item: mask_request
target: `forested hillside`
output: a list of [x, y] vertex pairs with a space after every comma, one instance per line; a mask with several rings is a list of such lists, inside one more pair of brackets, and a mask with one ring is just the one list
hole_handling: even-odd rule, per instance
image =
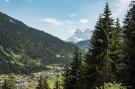
[[71, 54], [72, 54], [75, 47], [75, 46], [65, 42], [44, 32], [30, 27], [19, 21], [0, 12], [0, 73], [23, 72], [28, 72], [36, 70], [42, 69], [43, 64], [44, 65], [56, 63], [66, 63], [70, 61]]

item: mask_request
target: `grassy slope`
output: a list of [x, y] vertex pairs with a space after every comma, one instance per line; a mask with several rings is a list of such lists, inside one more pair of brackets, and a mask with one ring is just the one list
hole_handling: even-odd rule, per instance
[[[50, 89], [53, 89], [54, 87], [55, 82], [57, 78], [51, 78], [53, 79], [49, 79], [48, 82]], [[36, 88], [37, 82], [33, 84], [30, 84], [28, 89], [35, 89]], [[58, 78], [61, 83], [62, 83], [62, 78], [60, 77]]]

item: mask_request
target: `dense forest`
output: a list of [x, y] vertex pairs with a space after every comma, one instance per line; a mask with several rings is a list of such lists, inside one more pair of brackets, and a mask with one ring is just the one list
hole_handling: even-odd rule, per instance
[[45, 69], [45, 65], [59, 63], [63, 64], [64, 63], [68, 63], [71, 61], [71, 57], [73, 52], [75, 48], [75, 46], [66, 42], [63, 41], [49, 34], [39, 30], [32, 28], [17, 20], [7, 15], [0, 12], [0, 74], [5, 73], [5, 74], [10, 73], [26, 73], [24, 74], [30, 73], [35, 71], [39, 71], [43, 69]]
[[66, 67], [66, 69], [64, 77], [64, 89], [127, 89], [135, 89], [135, 74], [134, 76], [135, 68], [135, 1], [131, 1], [130, 8], [123, 22], [124, 22], [122, 28], [117, 17], [115, 21], [111, 16], [112, 14], [110, 9], [108, 3], [106, 5], [104, 9], [104, 12], [100, 15], [95, 27], [92, 37], [89, 41], [89, 50], [87, 54], [85, 56], [85, 61], [83, 58], [81, 53], [77, 51], [75, 53], [74, 60], [70, 65]]
[[[56, 81], [54, 89], [135, 89], [135, 74], [134, 76], [135, 68], [135, 1], [132, 1], [130, 5], [130, 9], [128, 11], [126, 16], [123, 21], [123, 25], [122, 27], [118, 18], [113, 19], [111, 16], [112, 14], [110, 9], [108, 3], [106, 3], [103, 13], [100, 15], [96, 24], [92, 37], [89, 41], [89, 47], [88, 45], [89, 51], [84, 56], [78, 48], [77, 47], [73, 55], [73, 61], [69, 64], [66, 65], [64, 69], [63, 80], [63, 84], [60, 84], [58, 80]], [[46, 80], [43, 76], [41, 76], [38, 82], [36, 89], [50, 89]], [[7, 81], [5, 81], [5, 82], [2, 89], [15, 89], [13, 88], [5, 88], [8, 87]], [[63, 88], [59, 87], [62, 86]]]

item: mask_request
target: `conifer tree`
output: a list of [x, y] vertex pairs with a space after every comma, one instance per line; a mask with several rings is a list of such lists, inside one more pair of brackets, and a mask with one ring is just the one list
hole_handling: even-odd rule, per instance
[[15, 84], [14, 80], [9, 79], [5, 79], [4, 82], [3, 87], [2, 85], [2, 89], [15, 89]]
[[96, 28], [94, 28], [98, 30], [94, 30], [92, 38], [90, 42], [89, 49], [89, 50], [86, 56], [86, 67], [87, 69], [85, 73], [84, 72], [84, 76], [86, 76], [83, 80], [83, 81], [87, 82], [82, 85], [84, 85], [84, 89], [87, 89], [92, 88], [96, 86], [96, 79], [98, 79], [98, 72], [97, 68], [98, 70], [98, 65], [100, 65], [102, 59], [100, 58], [99, 60], [98, 54], [99, 56], [102, 51], [102, 46], [100, 45], [103, 45], [99, 42], [103, 41], [101, 39], [103, 38], [101, 38], [103, 34], [102, 35], [103, 31], [101, 31], [101, 25], [102, 27], [101, 20], [101, 15], [99, 19], [99, 20], [96, 25]]
[[38, 79], [38, 84], [36, 88], [37, 89], [42, 89], [42, 85], [43, 79], [41, 74], [39, 81]]
[[111, 12], [109, 8], [108, 3], [107, 3], [105, 7], [104, 12], [102, 16], [100, 16], [99, 20], [96, 25], [95, 29], [93, 33], [92, 39], [90, 41], [89, 52], [87, 53], [86, 60], [87, 68], [86, 75], [87, 85], [85, 85], [85, 89], [89, 89], [90, 88], [95, 89], [97, 85], [98, 86], [102, 86], [105, 83], [112, 82], [116, 80], [116, 77], [114, 72], [113, 69], [115, 66], [114, 59], [113, 61], [111, 56], [112, 50], [112, 48], [114, 40], [113, 41], [114, 31], [114, 26], [113, 19], [111, 17]]
[[70, 79], [70, 70], [69, 65], [66, 65], [64, 69], [64, 73], [63, 86], [64, 89], [70, 89], [70, 81], [69, 83]]
[[11, 89], [9, 85], [8, 84], [7, 80], [4, 80], [4, 85], [3, 83], [2, 89]]
[[45, 78], [44, 80], [42, 75], [41, 74], [39, 81], [38, 79], [38, 84], [36, 88], [37, 89], [50, 89], [48, 84]]
[[127, 47], [125, 51], [127, 52], [127, 58], [129, 66], [128, 72], [127, 73], [128, 77], [128, 81], [127, 82], [128, 86], [130, 86], [133, 88], [131, 89], [135, 89], [135, 74], [134, 76], [135, 70], [135, 1], [133, 0], [130, 5], [130, 10], [128, 12], [124, 21], [124, 32], [126, 40], [126, 43]]
[[82, 54], [81, 53], [77, 48], [75, 54], [74, 52], [73, 62], [72, 62], [67, 70], [65, 76], [66, 74], [65, 78], [64, 83], [64, 89], [79, 89], [79, 84], [81, 76], [82, 62]]
[[113, 61], [114, 59], [115, 65], [113, 69], [115, 74], [116, 73], [117, 78], [117, 82], [124, 83], [125, 83], [126, 79], [127, 81], [126, 77], [128, 76], [126, 76], [128, 65], [127, 67], [126, 55], [125, 57], [126, 53], [124, 50], [124, 49], [126, 46], [124, 41], [123, 32], [123, 31], [120, 25], [118, 17], [117, 20], [115, 24], [115, 28], [113, 38], [112, 37], [113, 42], [113, 46], [111, 47], [112, 49], [111, 48], [112, 54], [111, 55]]
[[48, 84], [45, 78], [43, 81], [43, 89], [50, 89]]
[[57, 78], [55, 82], [54, 89], [61, 89], [59, 79], [58, 81], [58, 76], [57, 74]]

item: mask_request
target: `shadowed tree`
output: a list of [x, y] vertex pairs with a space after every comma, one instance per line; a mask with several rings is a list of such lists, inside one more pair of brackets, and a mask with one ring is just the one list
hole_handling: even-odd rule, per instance
[[64, 82], [64, 89], [79, 89], [79, 84], [81, 76], [82, 64], [82, 54], [77, 48], [76, 51], [73, 56], [73, 61], [68, 68], [67, 66], [66, 69], [66, 70]]
[[6, 79], [5, 78], [4, 83], [2, 87], [2, 89], [15, 89], [15, 84], [14, 80], [10, 79]]
[[86, 76], [86, 78], [84, 79], [87, 83], [84, 85], [84, 89], [95, 89], [97, 85], [98, 86], [102, 86], [105, 83], [116, 81], [116, 72], [115, 74], [116, 68], [115, 61], [114, 61], [112, 53], [115, 51], [111, 49], [114, 45], [115, 40], [114, 39], [114, 34], [116, 33], [114, 25], [113, 20], [111, 17], [111, 12], [109, 8], [108, 3], [107, 3], [105, 7], [104, 12], [100, 17], [99, 20], [96, 25], [94, 30], [93, 35], [90, 41], [89, 50], [86, 56], [86, 67], [87, 69], [84, 76]]
[[38, 79], [38, 84], [36, 88], [37, 89], [50, 89], [48, 84], [46, 80], [46, 78], [45, 80], [41, 74], [39, 81]]
[[135, 1], [133, 0], [130, 5], [130, 8], [128, 12], [124, 21], [124, 25], [123, 29], [124, 27], [124, 32], [126, 40], [126, 44], [127, 46], [125, 50], [127, 53], [127, 59], [129, 66], [128, 73], [127, 71], [128, 78], [127, 85], [132, 87], [132, 89], [135, 89], [135, 74], [134, 76], [135, 70]]

